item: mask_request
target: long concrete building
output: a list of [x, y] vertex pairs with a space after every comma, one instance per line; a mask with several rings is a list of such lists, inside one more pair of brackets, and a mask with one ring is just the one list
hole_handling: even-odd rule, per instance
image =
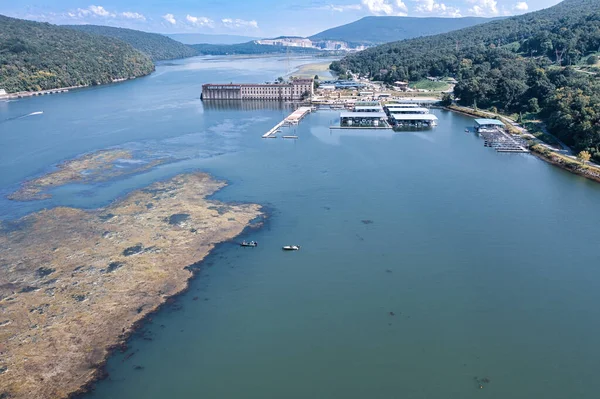
[[202, 100], [263, 100], [286, 101], [295, 101], [302, 100], [305, 96], [314, 94], [313, 79], [295, 79], [285, 83], [247, 84], [204, 84], [202, 87]]

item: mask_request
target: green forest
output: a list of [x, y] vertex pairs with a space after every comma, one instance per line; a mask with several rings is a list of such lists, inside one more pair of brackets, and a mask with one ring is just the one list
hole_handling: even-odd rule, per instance
[[64, 27], [93, 34], [117, 38], [129, 44], [138, 50], [146, 54], [154, 61], [175, 59], [195, 56], [198, 53], [191, 47], [160, 34], [144, 32], [130, 29], [93, 25], [65, 25]]
[[136, 77], [150, 74], [155, 68], [150, 58], [128, 44], [116, 39], [84, 33], [46, 23], [41, 23], [0, 16], [0, 89], [4, 89], [8, 92], [35, 91], [63, 87], [109, 83], [116, 79]]
[[265, 54], [277, 54], [289, 52], [295, 54], [323, 54], [324, 52], [317, 49], [311, 48], [294, 47], [278, 46], [259, 44], [251, 40], [250, 42], [238, 44], [197, 44], [191, 45], [199, 54], [208, 55], [242, 55]]
[[550, 132], [578, 151], [588, 150], [595, 161], [600, 161], [600, 70], [596, 67], [582, 69], [580, 65], [593, 64], [600, 49], [600, 0], [566, 0], [556, 6], [540, 11], [496, 21], [439, 35], [385, 44], [346, 57], [340, 61], [332, 63], [331, 69], [339, 73], [351, 72], [390, 83], [399, 80], [417, 81], [428, 76], [452, 76], [458, 80], [454, 93], [457, 101], [463, 105], [497, 109], [507, 113], [534, 113], [545, 122]]

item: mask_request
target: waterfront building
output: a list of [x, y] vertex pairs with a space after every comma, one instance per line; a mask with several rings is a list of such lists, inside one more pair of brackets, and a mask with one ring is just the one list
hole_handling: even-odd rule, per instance
[[313, 83], [314, 79], [294, 79], [289, 82], [283, 83], [247, 84], [203, 84], [202, 89], [201, 100], [264, 100], [287, 101], [298, 101], [307, 96], [311, 96], [314, 94]]
[[383, 108], [378, 104], [376, 105], [355, 105], [354, 107], [354, 111], [357, 112], [378, 112], [376, 113], [384, 112]]
[[385, 123], [386, 115], [384, 112], [353, 112], [345, 111], [340, 113], [340, 119], [341, 127], [383, 127], [387, 126], [386, 121]]
[[480, 119], [475, 119], [475, 123], [476, 125], [475, 127], [478, 132], [491, 131], [505, 128], [505, 124], [499, 120], [495, 119], [494, 119], [478, 118]]
[[394, 126], [406, 126], [427, 127], [436, 126], [438, 118], [435, 115], [427, 113], [423, 114], [417, 114], [411, 113], [407, 114], [401, 113], [390, 113], [390, 120]]

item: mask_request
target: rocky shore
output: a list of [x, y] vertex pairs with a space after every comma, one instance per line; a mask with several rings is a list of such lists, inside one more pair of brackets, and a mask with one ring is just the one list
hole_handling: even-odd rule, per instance
[[206, 198], [226, 184], [201, 173], [194, 173], [175, 177], [139, 190], [103, 209], [91, 211], [69, 208], [57, 208], [32, 214], [18, 220], [0, 223], [0, 398], [64, 398], [81, 390], [100, 375], [100, 370], [111, 348], [121, 345], [137, 323], [172, 296], [186, 289], [192, 271], [187, 267], [202, 260], [217, 243], [232, 239], [261, 214], [260, 206], [252, 204], [226, 204]]

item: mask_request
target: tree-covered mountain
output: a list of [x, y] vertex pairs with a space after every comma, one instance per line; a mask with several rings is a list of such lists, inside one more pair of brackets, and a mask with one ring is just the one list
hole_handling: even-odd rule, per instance
[[305, 54], [323, 54], [323, 51], [315, 48], [291, 47], [286, 46], [264, 45], [253, 41], [245, 43], [227, 45], [209, 44], [199, 44], [191, 45], [199, 54], [208, 55], [242, 55], [265, 54], [278, 54], [282, 53]]
[[94, 25], [65, 25], [66, 28], [82, 31], [88, 33], [120, 39], [146, 54], [154, 61], [189, 57], [197, 55], [196, 51], [192, 48], [184, 44], [170, 38], [164, 35], [123, 28]]
[[0, 89], [4, 89], [8, 92], [31, 91], [82, 85], [93, 85], [112, 82], [117, 79], [136, 77], [149, 74], [155, 69], [151, 59], [128, 44], [116, 39], [93, 35], [49, 24], [16, 19], [0, 15]]
[[329, 29], [309, 37], [312, 41], [323, 40], [333, 40], [344, 41], [352, 44], [373, 45], [424, 36], [439, 34], [491, 21], [493, 19], [475, 17], [453, 18], [424, 18], [389, 16], [369, 16], [348, 24]]
[[177, 34], [167, 34], [165, 35], [181, 43], [190, 45], [193, 44], [238, 44], [260, 39], [255, 37], [221, 34], [212, 34], [190, 33], [179, 33]]
[[494, 107], [507, 113], [534, 112], [545, 121], [550, 131], [578, 151], [587, 150], [600, 162], [600, 82], [597, 71], [582, 72], [579, 66], [600, 50], [600, 0], [567, 0], [547, 9], [439, 35], [391, 43], [368, 49], [333, 63], [331, 69], [340, 72], [348, 70], [382, 81], [410, 80], [415, 81], [427, 76], [454, 76], [458, 81], [454, 93], [461, 104], [489, 108]]

